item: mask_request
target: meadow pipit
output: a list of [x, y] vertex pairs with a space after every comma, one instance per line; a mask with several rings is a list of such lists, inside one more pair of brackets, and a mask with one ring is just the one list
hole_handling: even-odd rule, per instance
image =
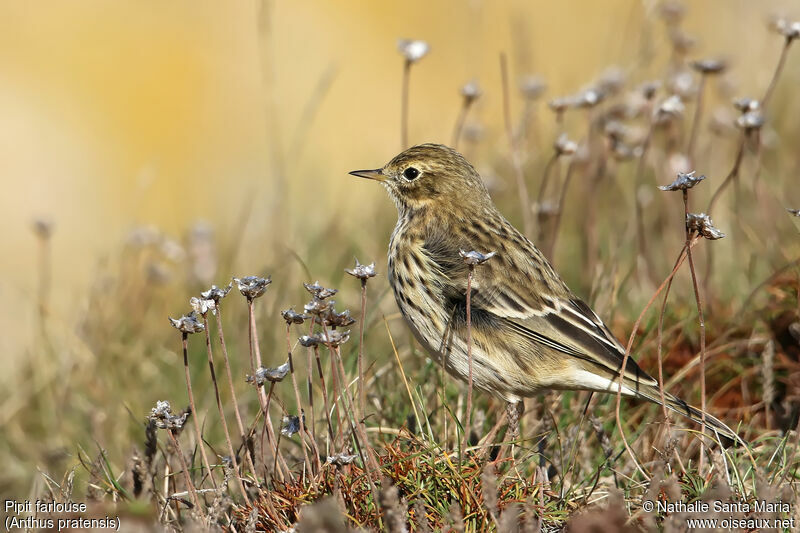
[[[443, 145], [423, 144], [402, 152], [380, 169], [354, 171], [350, 174], [382, 182], [398, 209], [398, 220], [391, 237], [388, 256], [389, 278], [398, 306], [419, 342], [454, 376], [466, 381], [469, 370], [466, 295], [469, 267], [460, 255], [460, 250], [495, 251], [497, 256], [473, 270], [471, 282], [471, 348], [474, 386], [508, 401], [510, 434], [515, 436], [514, 417], [522, 399], [545, 389], [582, 390], [616, 393], [625, 350], [596, 314], [567, 287], [539, 250], [501, 215], [493, 203], [478, 173], [458, 152]], [[623, 375], [622, 394], [661, 403], [657, 381], [646, 373], [629, 356]], [[665, 392], [667, 407], [701, 424], [702, 411]], [[708, 414], [704, 415], [707, 428], [733, 440], [742, 442], [736, 433], [719, 420]]]

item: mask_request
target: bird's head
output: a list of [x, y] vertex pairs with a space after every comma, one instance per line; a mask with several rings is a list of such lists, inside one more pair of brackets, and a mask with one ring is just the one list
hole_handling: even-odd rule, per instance
[[458, 152], [446, 146], [437, 144], [423, 144], [409, 148], [395, 157], [380, 169], [351, 171], [350, 175], [376, 180], [383, 184], [400, 210], [428, 207], [440, 208], [449, 205], [457, 205], [462, 208], [486, 202], [489, 197], [481, 178], [472, 165]]

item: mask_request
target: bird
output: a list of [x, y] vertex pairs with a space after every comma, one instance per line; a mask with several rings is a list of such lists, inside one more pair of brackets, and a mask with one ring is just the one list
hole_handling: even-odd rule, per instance
[[[621, 395], [663, 404], [658, 382], [629, 357], [625, 360], [625, 349], [594, 311], [570, 290], [539, 249], [499, 212], [478, 172], [459, 152], [445, 145], [429, 143], [413, 146], [400, 153], [379, 169], [353, 171], [348, 174], [380, 182], [396, 205], [398, 218], [390, 239], [388, 254], [388, 279], [400, 311], [417, 340], [452, 375], [466, 382], [472, 365], [472, 385], [505, 401], [509, 435], [519, 438], [518, 420], [524, 406], [523, 400], [546, 390], [581, 390], [617, 394], [621, 384]], [[664, 391], [664, 405], [738, 445], [745, 442], [737, 433], [715, 417]], [[466, 264], [464, 250], [495, 254], [480, 266]], [[470, 285], [470, 328], [467, 332], [467, 290]]]

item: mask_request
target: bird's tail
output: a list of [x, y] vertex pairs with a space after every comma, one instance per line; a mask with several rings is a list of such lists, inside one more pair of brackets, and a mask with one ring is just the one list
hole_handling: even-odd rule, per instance
[[[726, 445], [725, 440], [729, 440], [736, 446], [747, 446], [747, 442], [728, 426], [720, 420], [706, 412], [705, 415], [705, 423], [703, 420], [703, 411], [686, 403], [686, 402], [675, 396], [665, 392], [664, 397], [666, 407], [680, 414], [705, 427], [713, 433], [723, 438], [722, 442]], [[636, 391], [636, 395], [647, 400], [660, 405], [662, 404], [660, 391], [654, 386], [651, 390], [648, 386], [647, 390], [640, 389]]]

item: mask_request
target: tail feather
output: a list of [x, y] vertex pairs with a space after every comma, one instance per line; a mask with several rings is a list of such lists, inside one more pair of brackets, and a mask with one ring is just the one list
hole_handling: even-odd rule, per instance
[[[665, 404], [667, 408], [682, 415], [699, 424], [703, 425], [713, 433], [733, 442], [733, 444], [737, 446], [741, 445], [746, 447], [748, 443], [727, 425], [715, 417], [706, 412], [705, 415], [705, 423], [703, 420], [703, 411], [688, 404], [679, 398], [669, 393], [664, 393]], [[660, 392], [656, 389], [652, 391], [640, 389], [636, 391], [636, 395], [647, 400], [660, 405], [662, 404]]]

